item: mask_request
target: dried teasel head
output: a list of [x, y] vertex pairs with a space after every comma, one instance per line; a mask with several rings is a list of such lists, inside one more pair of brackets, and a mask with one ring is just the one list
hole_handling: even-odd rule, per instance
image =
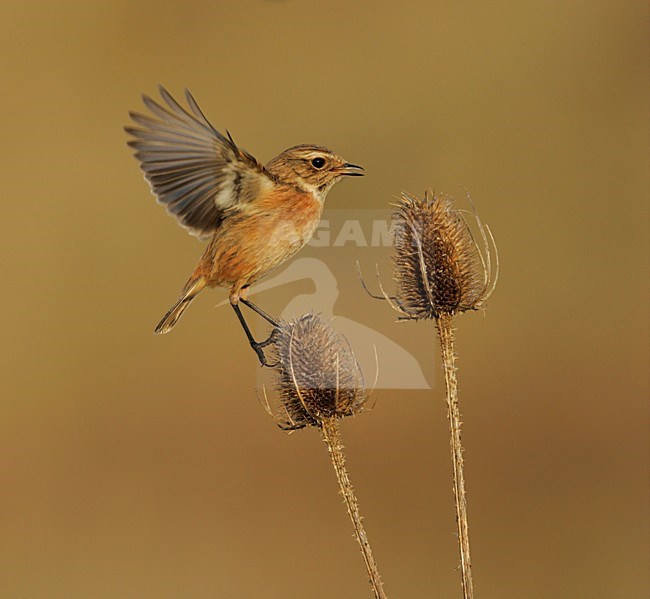
[[382, 290], [382, 299], [388, 300], [404, 319], [430, 319], [480, 308], [494, 290], [498, 275], [498, 258], [493, 268], [492, 248], [497, 253], [489, 227], [484, 226], [474, 210], [473, 215], [480, 238], [480, 245], [475, 239], [461, 211], [455, 207], [453, 199], [446, 195], [427, 192], [422, 199], [404, 193], [399, 200], [393, 215], [394, 239], [393, 264], [397, 290], [395, 296], [389, 296]]
[[320, 316], [309, 314], [291, 322], [281, 322], [273, 334], [273, 350], [277, 363], [275, 367], [275, 386], [280, 406], [276, 414], [267, 405], [267, 409], [283, 429], [292, 430], [312, 426], [321, 426], [324, 420], [354, 415], [362, 411], [367, 399], [362, 372], [349, 345], [348, 341]]

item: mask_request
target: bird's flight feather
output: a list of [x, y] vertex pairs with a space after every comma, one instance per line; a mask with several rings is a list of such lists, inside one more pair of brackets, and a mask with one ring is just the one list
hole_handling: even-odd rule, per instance
[[274, 184], [272, 177], [255, 158], [237, 146], [230, 135], [224, 136], [211, 125], [188, 90], [185, 97], [190, 110], [185, 109], [160, 85], [159, 90], [165, 106], [144, 95], [142, 100], [153, 116], [133, 112], [129, 113], [137, 127], [124, 127], [133, 138], [127, 143], [135, 149], [135, 156], [140, 162], [143, 173], [158, 201], [192, 234], [202, 239], [207, 238], [217, 230], [228, 213], [237, 210]]

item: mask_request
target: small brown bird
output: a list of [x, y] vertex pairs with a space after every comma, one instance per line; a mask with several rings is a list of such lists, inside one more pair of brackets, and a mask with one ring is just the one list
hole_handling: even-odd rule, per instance
[[211, 240], [177, 301], [154, 330], [163, 335], [171, 330], [194, 297], [205, 287], [229, 286], [231, 303], [252, 347], [263, 365], [267, 365], [263, 349], [271, 340], [256, 343], [238, 305], [240, 301], [274, 325], [275, 321], [246, 297], [248, 287], [292, 256], [310, 239], [320, 219], [326, 194], [345, 175], [363, 175], [363, 168], [346, 162], [331, 150], [315, 145], [299, 145], [286, 150], [263, 166], [251, 155], [237, 146], [228, 132], [224, 136], [210, 124], [189, 91], [185, 93], [189, 111], [182, 107], [161, 85], [159, 90], [165, 106], [144, 95], [142, 100], [153, 116], [129, 112], [137, 127], [125, 127], [125, 131], [134, 138], [127, 143], [132, 147], [153, 193], [172, 216], [193, 235], [202, 240]]

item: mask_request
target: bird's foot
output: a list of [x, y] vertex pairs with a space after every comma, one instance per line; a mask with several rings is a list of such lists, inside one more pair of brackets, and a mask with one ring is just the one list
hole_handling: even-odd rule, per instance
[[257, 355], [261, 365], [267, 367], [272, 368], [276, 367], [279, 363], [270, 363], [268, 362], [264, 353], [264, 348], [274, 343], [275, 339], [276, 329], [274, 329], [270, 336], [266, 340], [259, 342], [251, 342], [251, 348], [255, 351]]

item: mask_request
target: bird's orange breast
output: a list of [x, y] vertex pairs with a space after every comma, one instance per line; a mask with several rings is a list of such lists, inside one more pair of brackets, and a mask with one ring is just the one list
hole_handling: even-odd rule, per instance
[[254, 282], [292, 256], [311, 238], [320, 219], [323, 204], [309, 193], [286, 187], [276, 187], [261, 197], [243, 206], [241, 210], [227, 218], [212, 240], [198, 269], [207, 276], [210, 285], [232, 284], [239, 289]]

